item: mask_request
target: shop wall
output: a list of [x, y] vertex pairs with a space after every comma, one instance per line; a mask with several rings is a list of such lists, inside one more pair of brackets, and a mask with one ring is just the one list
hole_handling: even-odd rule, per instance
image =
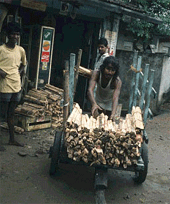
[[165, 100], [169, 98], [170, 90], [170, 78], [169, 80], [170, 72], [170, 57], [168, 56], [164, 56], [163, 62], [163, 66], [161, 80], [159, 93], [158, 102], [160, 105], [162, 101], [163, 103], [164, 101]]

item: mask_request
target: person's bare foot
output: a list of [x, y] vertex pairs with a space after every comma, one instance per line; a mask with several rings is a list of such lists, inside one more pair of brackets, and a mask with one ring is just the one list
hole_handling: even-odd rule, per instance
[[24, 144], [22, 144], [14, 140], [15, 141], [9, 141], [9, 143], [7, 144], [17, 146], [24, 147]]

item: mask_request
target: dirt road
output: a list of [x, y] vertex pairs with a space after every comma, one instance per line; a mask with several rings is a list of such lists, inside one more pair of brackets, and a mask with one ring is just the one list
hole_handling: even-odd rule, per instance
[[[90, 204], [95, 203], [93, 184], [94, 170], [92, 167], [88, 167], [65, 164], [60, 164], [59, 172], [57, 176], [53, 177], [49, 177], [49, 172], [50, 160], [47, 153], [54, 140], [54, 132], [52, 129], [44, 130], [24, 133], [23, 135], [17, 135], [16, 137], [18, 141], [25, 143], [25, 148], [6, 145], [8, 141], [8, 135], [7, 131], [2, 131], [2, 140], [6, 148], [6, 152], [0, 152], [0, 203], [3, 204], [79, 204]], [[149, 120], [146, 128], [149, 139], [149, 167], [147, 179], [142, 185], [135, 185], [132, 179], [135, 173], [123, 171], [109, 170], [109, 177], [108, 188], [105, 193], [107, 204], [137, 204], [139, 203], [154, 204], [158, 203], [163, 204], [170, 204], [170, 104], [167, 104], [162, 110], [160, 115], [154, 117], [153, 120]]]

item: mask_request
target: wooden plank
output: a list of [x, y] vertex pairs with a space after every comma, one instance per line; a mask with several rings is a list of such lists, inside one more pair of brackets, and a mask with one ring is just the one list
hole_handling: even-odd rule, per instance
[[79, 72], [78, 72], [81, 62], [82, 53], [82, 49], [79, 49], [77, 60], [76, 68], [75, 72], [74, 85], [74, 95], [75, 97], [76, 87], [77, 85]]
[[43, 2], [37, 2], [33, 0], [21, 0], [21, 6], [24, 7], [32, 9], [41, 11], [45, 11], [47, 7], [47, 3]]
[[69, 62], [67, 59], [65, 62], [65, 70], [63, 71], [64, 79], [64, 99], [63, 114], [63, 128], [65, 128], [67, 119], [69, 114]]
[[154, 78], [154, 74], [155, 70], [152, 69], [151, 72], [150, 76], [148, 89], [146, 99], [146, 104], [144, 114], [144, 124], [146, 124], [148, 114], [150, 103], [150, 96], [152, 91], [152, 87]]
[[40, 124], [38, 123], [34, 125], [28, 125], [26, 129], [26, 131], [30, 131], [44, 129], [52, 127], [51, 126], [51, 122], [47, 123]]
[[[128, 113], [131, 113], [132, 108], [133, 104], [133, 96], [135, 81], [134, 83], [135, 79], [135, 74], [133, 71], [132, 76], [130, 88], [130, 93], [129, 106]], [[136, 51], [135, 50], [133, 57], [133, 67], [136, 67], [137, 65], [138, 52]]]
[[50, 116], [34, 117], [30, 117], [21, 115], [17, 115], [15, 116], [16, 120], [16, 124], [17, 124], [22, 127], [25, 131], [29, 131], [34, 130], [42, 129], [51, 127], [52, 119], [52, 117]]
[[75, 59], [76, 55], [73, 53], [71, 53], [70, 56], [70, 64], [69, 75], [70, 73], [69, 78], [69, 89], [70, 105], [70, 113], [71, 113], [73, 109], [74, 95], [74, 75]]
[[24, 120], [28, 123], [42, 122], [46, 121], [51, 120], [52, 117], [50, 115], [46, 116], [38, 117], [32, 117], [20, 115], [15, 115], [16, 119], [17, 120], [22, 121], [20, 120]]
[[[137, 94], [138, 90], [139, 78], [140, 72], [138, 72], [137, 74], [136, 72], [135, 86], [134, 95], [133, 102], [133, 106], [136, 106], [137, 104], [136, 105], [137, 101]], [[142, 57], [143, 56], [139, 56], [138, 58], [137, 71], [139, 71], [141, 67]]]
[[141, 97], [140, 100], [139, 105], [142, 111], [143, 108], [144, 102], [144, 100], [146, 90], [146, 86], [148, 77], [149, 69], [149, 64], [146, 64], [145, 67], [144, 73], [144, 77], [142, 87]]

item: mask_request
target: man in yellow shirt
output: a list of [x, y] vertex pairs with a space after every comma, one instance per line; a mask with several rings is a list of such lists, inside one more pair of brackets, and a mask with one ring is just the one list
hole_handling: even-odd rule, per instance
[[11, 145], [22, 146], [21, 144], [17, 142], [14, 138], [14, 112], [17, 105], [20, 100], [21, 94], [21, 76], [23, 73], [25, 69], [26, 63], [26, 56], [25, 51], [22, 47], [17, 45], [17, 42], [20, 36], [21, 29], [19, 24], [14, 22], [10, 22], [12, 23], [8, 23], [6, 31], [7, 32], [8, 42], [0, 46], [0, 94], [1, 110], [0, 115], [1, 119], [4, 115], [5, 116], [9, 129], [9, 136], [10, 134], [9, 143]]

